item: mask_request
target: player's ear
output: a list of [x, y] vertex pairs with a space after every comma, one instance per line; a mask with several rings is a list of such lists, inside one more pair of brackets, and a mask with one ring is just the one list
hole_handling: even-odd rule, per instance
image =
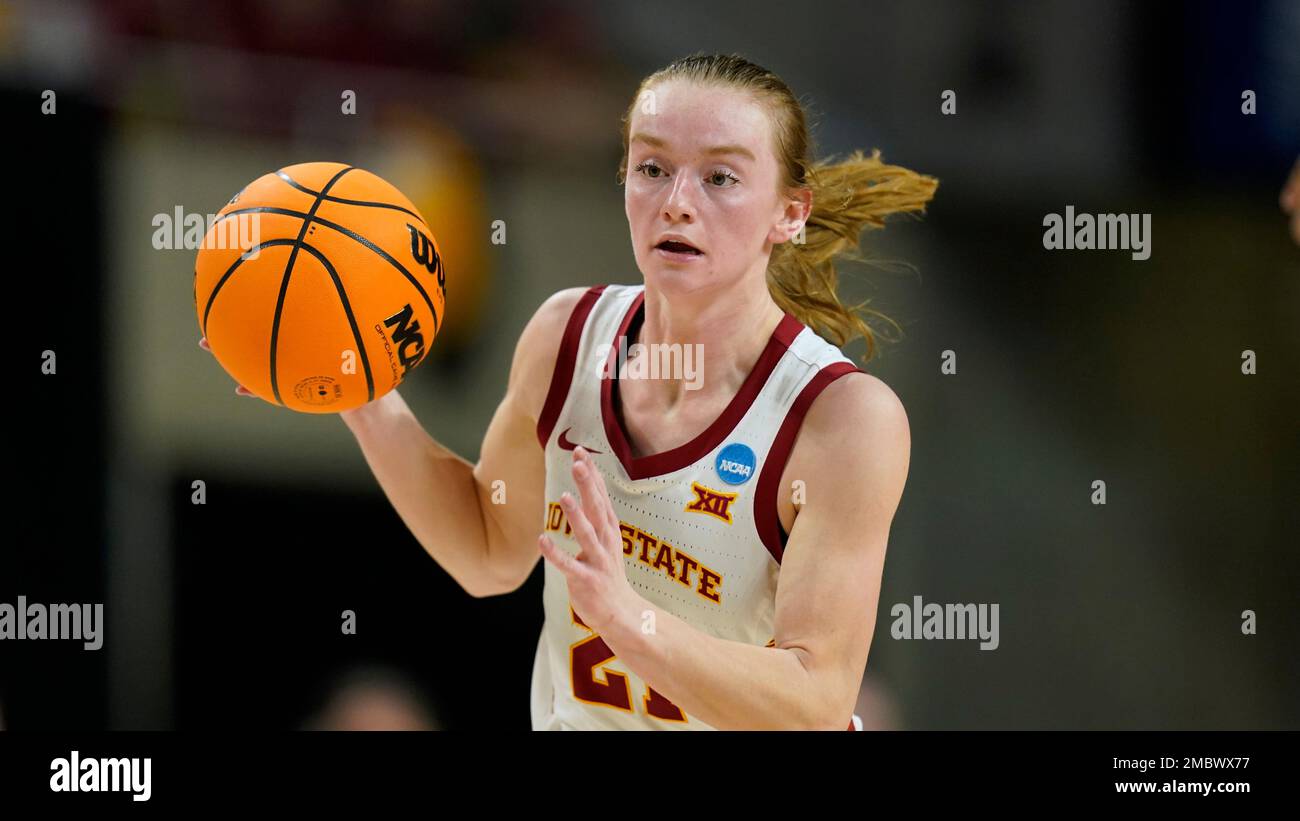
[[788, 242], [800, 235], [811, 213], [812, 203], [812, 191], [808, 188], [797, 188], [790, 192], [784, 201], [784, 209], [778, 221], [769, 233], [769, 240], [774, 244]]

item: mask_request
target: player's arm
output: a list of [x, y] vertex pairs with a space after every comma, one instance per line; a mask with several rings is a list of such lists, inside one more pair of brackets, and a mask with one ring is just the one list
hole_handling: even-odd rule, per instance
[[398, 514], [424, 549], [472, 596], [496, 595], [516, 589], [530, 574], [538, 558], [533, 539], [541, 524], [545, 471], [542, 450], [536, 438], [536, 426], [568, 316], [585, 289], [575, 288], [555, 293], [535, 312], [517, 341], [505, 396], [490, 422], [476, 466], [431, 437], [396, 390], [360, 408], [340, 414], [356, 438], [376, 478]]
[[612, 650], [634, 671], [680, 708], [719, 729], [845, 729], [849, 724], [872, 638], [890, 526], [902, 494], [909, 464], [910, 432], [904, 408], [892, 391], [876, 378], [854, 373], [834, 381], [814, 402], [797, 436], [790, 474], [805, 482], [806, 500], [795, 519], [782, 560], [775, 606], [775, 647], [763, 647], [715, 638], [654, 607], [656, 630], [649, 635], [641, 632], [642, 616], [622, 620], [604, 637]]
[[[527, 580], [540, 558], [534, 541], [545, 519], [545, 456], [537, 437], [537, 427], [557, 361], [561, 339], [572, 312], [587, 288], [580, 287], [561, 290], [544, 302], [521, 333], [514, 355], [506, 393], [489, 426], [478, 462], [473, 472], [481, 503], [487, 539], [487, 566], [492, 584], [488, 594], [512, 592]], [[504, 491], [505, 503], [496, 503], [494, 487]]]

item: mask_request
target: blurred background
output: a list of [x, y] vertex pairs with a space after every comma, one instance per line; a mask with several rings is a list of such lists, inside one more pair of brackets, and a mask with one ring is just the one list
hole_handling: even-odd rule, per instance
[[[536, 307], [558, 288], [638, 282], [616, 175], [619, 119], [642, 76], [692, 51], [738, 52], [780, 74], [810, 107], [820, 156], [879, 146], [885, 159], [940, 178], [938, 195], [924, 220], [899, 219], [864, 243], [879, 265], [845, 268], [843, 293], [895, 318], [905, 333], [866, 366], [903, 398], [914, 435], [910, 477], [891, 534], [878, 619], [859, 710], [868, 728], [1145, 729], [1300, 728], [1297, 379], [1300, 257], [1277, 201], [1300, 147], [1300, 3], [834, 2], [426, 2], [407, 0], [185, 3], [116, 1], [0, 3], [0, 78], [10, 198], [6, 347], [22, 388], [11, 396], [9, 480], [3, 494], [10, 535], [0, 553], [0, 602], [104, 602], [105, 643], [96, 653], [75, 642], [6, 641], [0, 645], [0, 725], [19, 730], [359, 727], [528, 728], [528, 685], [541, 618], [541, 571], [511, 596], [471, 599], [426, 555], [389, 506], [343, 422], [243, 399], [199, 341], [192, 291], [194, 251], [154, 249], [155, 214], [214, 213], [248, 181], [287, 164], [341, 160], [376, 172], [401, 188], [430, 220], [448, 263], [448, 317], [429, 355], [400, 390], [432, 436], [472, 461], [505, 386], [514, 341]], [[1123, 251], [1044, 251], [1042, 217], [1070, 206], [1087, 213], [1152, 213], [1153, 254], [1141, 263]], [[891, 605], [923, 601], [1000, 604], [1000, 648], [982, 652], [975, 641], [893, 641]], [[57, 351], [58, 375], [40, 374], [42, 351]], [[957, 352], [958, 374], [939, 373], [943, 350]], [[1242, 635], [1242, 611], [1256, 611], [1258, 634]], [[957, 91], [957, 114], [940, 114], [945, 89]], [[1245, 349], [1258, 355], [1257, 375], [1240, 372]], [[1091, 504], [1093, 481], [1106, 481], [1107, 504]], [[507, 224], [506, 244], [490, 243], [493, 220]], [[341, 633], [342, 611], [356, 613], [356, 635]], [[206, 483], [206, 505], [191, 504], [194, 481]], [[1256, 114], [1242, 114], [1243, 90], [1256, 93]], [[56, 114], [42, 114], [43, 91], [56, 92]], [[355, 92], [355, 114], [341, 113], [344, 92]]]

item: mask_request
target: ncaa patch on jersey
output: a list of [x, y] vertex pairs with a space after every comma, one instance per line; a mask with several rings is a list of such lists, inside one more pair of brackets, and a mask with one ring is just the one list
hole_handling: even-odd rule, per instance
[[749, 446], [741, 443], [732, 443], [724, 447], [718, 454], [715, 464], [716, 471], [724, 482], [734, 485], [743, 484], [753, 477], [755, 471], [756, 459], [754, 452]]

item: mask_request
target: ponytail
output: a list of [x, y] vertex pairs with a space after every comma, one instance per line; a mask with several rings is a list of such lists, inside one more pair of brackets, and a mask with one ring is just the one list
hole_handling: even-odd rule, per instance
[[804, 242], [786, 242], [774, 248], [767, 272], [769, 290], [776, 303], [824, 338], [841, 347], [860, 334], [868, 346], [863, 362], [871, 360], [876, 348], [876, 336], [862, 314], [874, 315], [897, 327], [896, 323], [868, 306], [869, 301], [851, 307], [844, 304], [837, 292], [837, 259], [864, 261], [859, 246], [859, 236], [866, 228], [883, 228], [885, 216], [896, 213], [922, 213], [937, 189], [938, 180], [899, 166], [883, 164], [877, 149], [867, 158], [859, 150], [842, 162], [815, 164], [807, 173], [807, 183], [812, 191], [812, 210], [804, 230]]

